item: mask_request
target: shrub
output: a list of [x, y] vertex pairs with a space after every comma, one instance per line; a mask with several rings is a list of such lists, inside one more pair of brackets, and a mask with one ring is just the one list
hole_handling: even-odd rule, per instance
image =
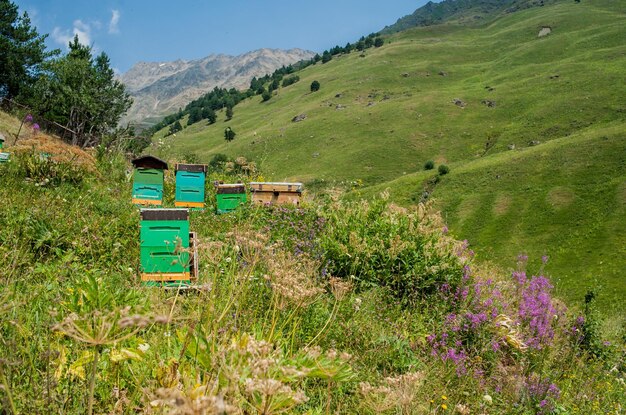
[[265, 102], [271, 99], [272, 95], [271, 92], [267, 91], [264, 91], [262, 95], [262, 101]]
[[315, 80], [311, 83], [310, 88], [311, 92], [315, 92], [319, 90], [320, 88], [320, 83], [316, 80]]
[[438, 169], [439, 175], [443, 175], [441, 176], [448, 174], [450, 170], [448, 166], [443, 164], [438, 167]]
[[428, 160], [424, 165], [424, 170], [432, 170], [434, 167], [434, 161], [430, 160]]
[[456, 255], [450, 241], [441, 235], [442, 224], [439, 216], [424, 214], [424, 205], [412, 211], [391, 208], [385, 200], [378, 200], [370, 204], [363, 202], [356, 204], [332, 204], [325, 212], [327, 225], [320, 242], [330, 274], [341, 278], [352, 279], [362, 288], [377, 286], [389, 288], [393, 296], [406, 302], [411, 303], [438, 293], [440, 287], [444, 286], [455, 289], [460, 282], [463, 272], [462, 260]]
[[286, 87], [295, 83], [299, 81], [300, 79], [298, 75], [294, 75], [290, 77], [288, 77], [283, 79], [282, 84], [283, 87]]

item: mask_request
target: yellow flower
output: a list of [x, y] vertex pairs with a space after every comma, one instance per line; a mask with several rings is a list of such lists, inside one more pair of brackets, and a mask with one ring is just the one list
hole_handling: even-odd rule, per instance
[[447, 405], [445, 403], [441, 405], [442, 409], [445, 410], [447, 409]]
[[448, 398], [444, 395], [440, 398], [442, 398], [442, 400], [447, 400]]

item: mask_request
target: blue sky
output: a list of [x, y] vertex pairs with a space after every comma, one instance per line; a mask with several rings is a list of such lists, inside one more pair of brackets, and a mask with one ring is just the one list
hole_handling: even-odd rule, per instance
[[103, 51], [108, 54], [115, 69], [123, 72], [139, 61], [164, 61], [201, 58], [213, 53], [222, 53], [234, 55], [261, 48], [301, 48], [320, 52], [336, 45], [340, 45], [381, 29], [424, 4], [427, 0], [320, 0], [314, 1], [262, 0], [183, 0], [175, 1], [153, 0], [12, 0], [19, 6], [20, 12], [27, 11], [39, 32], [50, 34], [47, 43], [50, 48], [66, 49], [67, 42], [77, 33], [82, 43], [92, 45], [97, 52]]

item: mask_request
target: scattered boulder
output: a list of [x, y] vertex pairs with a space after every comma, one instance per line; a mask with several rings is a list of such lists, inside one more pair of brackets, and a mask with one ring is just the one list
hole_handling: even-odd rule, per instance
[[390, 96], [388, 95], [384, 95], [382, 99], [382, 101], [389, 100], [390, 98]]
[[539, 38], [544, 37], [550, 35], [552, 31], [551, 27], [547, 26], [545, 26], [541, 28], [538, 34], [538, 36]]
[[410, 74], [405, 72], [406, 73], [402, 73], [401, 76], [406, 78], [410, 76]]
[[548, 78], [553, 79], [557, 79], [559, 78], [559, 74], [555, 74], [553, 75], [552, 75]]
[[492, 108], [496, 107], [496, 103], [495, 101], [487, 100], [483, 100], [480, 102], [488, 107]]
[[367, 107], [370, 107], [375, 105], [375, 103], [371, 101], [369, 103], [368, 101]]
[[465, 102], [458, 98], [454, 98], [452, 101], [454, 104], [462, 108], [465, 108], [467, 104]]
[[335, 108], [337, 109], [335, 110], [342, 110], [346, 108], [346, 107], [340, 104], [337, 104]]
[[315, 158], [319, 157], [320, 153], [318, 152], [314, 152], [312, 156]]
[[515, 150], [516, 147], [515, 144], [510, 144], [507, 146], [509, 150]]
[[303, 113], [303, 114], [298, 115], [292, 118], [292, 122], [298, 122], [302, 121], [307, 118], [307, 115]]
[[448, 75], [447, 73], [443, 71], [439, 71], [438, 73], [440, 76], [444, 76], [444, 77]]
[[335, 98], [342, 98], [343, 96], [343, 94], [341, 93], [339, 93], [335, 95]]
[[486, 87], [484, 88], [490, 92], [494, 91], [496, 89], [490, 86], [485, 86]]
[[537, 140], [533, 140], [528, 143], [529, 146], [535, 146], [540, 144], [541, 142]]

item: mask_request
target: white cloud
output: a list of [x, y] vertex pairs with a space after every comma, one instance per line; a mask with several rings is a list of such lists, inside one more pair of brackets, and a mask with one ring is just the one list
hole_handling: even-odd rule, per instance
[[117, 34], [119, 33], [119, 29], [118, 25], [120, 17], [121, 16], [119, 10], [113, 9], [112, 11], [112, 15], [111, 19], [109, 23], [109, 30], [108, 30], [110, 34]]
[[69, 30], [64, 30], [58, 27], [54, 28], [51, 35], [53, 40], [58, 43], [65, 46], [67, 48], [69, 43], [73, 40], [74, 36], [78, 35], [79, 43], [89, 46], [91, 43], [91, 29], [90, 25], [85, 23], [78, 19], [73, 22], [73, 28], [71, 34]]
[[74, 23], [73, 34], [78, 36], [79, 42], [84, 45], [91, 45], [91, 28], [89, 24], [84, 23], [80, 20], [75, 20]]

